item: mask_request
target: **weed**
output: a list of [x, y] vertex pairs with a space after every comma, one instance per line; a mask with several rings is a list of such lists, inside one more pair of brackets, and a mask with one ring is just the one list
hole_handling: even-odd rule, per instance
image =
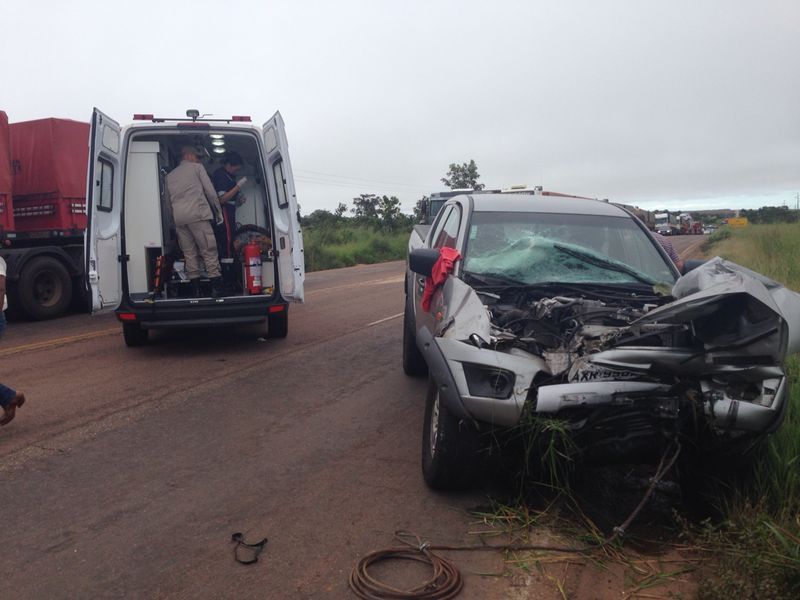
[[[792, 386], [785, 420], [777, 432], [771, 435], [762, 446], [749, 475], [717, 491], [716, 501], [726, 519], [718, 526], [705, 525], [696, 537], [715, 557], [716, 563], [700, 589], [700, 598], [800, 598], [800, 383], [800, 359], [794, 355], [786, 360], [786, 371]], [[716, 239], [711, 235], [709, 251], [768, 276], [795, 290], [800, 290], [800, 265], [796, 258], [800, 252], [800, 224], [753, 225]]]
[[712, 234], [707, 237], [703, 242], [701, 246], [701, 250], [705, 253], [710, 252], [713, 246], [723, 240], [728, 239], [731, 235], [731, 231], [728, 227], [719, 229]]

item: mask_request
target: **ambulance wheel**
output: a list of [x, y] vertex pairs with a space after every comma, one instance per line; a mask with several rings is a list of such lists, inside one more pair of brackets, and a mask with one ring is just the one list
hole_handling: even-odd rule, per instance
[[42, 320], [54, 318], [65, 314], [72, 300], [72, 280], [68, 271], [60, 261], [50, 256], [40, 256], [33, 259], [24, 266], [17, 285], [17, 292], [20, 303], [26, 313], [33, 319]]
[[141, 327], [138, 323], [125, 322], [122, 324], [123, 330], [123, 335], [126, 346], [131, 347], [136, 347], [145, 345], [148, 341], [148, 330]]
[[281, 312], [277, 313], [272, 313], [268, 315], [268, 330], [267, 337], [275, 339], [276, 338], [285, 338], [288, 333], [288, 307]]

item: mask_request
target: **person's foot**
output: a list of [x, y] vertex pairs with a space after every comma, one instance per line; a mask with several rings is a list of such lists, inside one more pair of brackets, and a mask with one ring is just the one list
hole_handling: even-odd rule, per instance
[[216, 277], [211, 279], [212, 291], [212, 298], [219, 298], [224, 296], [223, 283], [221, 277]]
[[14, 419], [17, 408], [21, 407], [25, 402], [25, 397], [23, 393], [17, 392], [14, 398], [10, 404], [3, 408], [4, 414], [2, 418], [0, 418], [0, 427], [7, 424]]

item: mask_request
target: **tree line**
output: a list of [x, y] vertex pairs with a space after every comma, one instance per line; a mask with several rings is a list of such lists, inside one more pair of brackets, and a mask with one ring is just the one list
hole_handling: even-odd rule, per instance
[[[301, 224], [308, 228], [328, 228], [346, 224], [373, 228], [392, 232], [410, 229], [414, 224], [422, 221], [425, 215], [429, 196], [424, 196], [416, 202], [412, 215], [404, 214], [401, 210], [401, 204], [398, 197], [368, 193], [352, 198], [350, 206], [341, 201], [334, 211], [319, 209], [301, 217]], [[480, 177], [475, 161], [471, 159], [468, 163], [450, 163], [446, 176], [440, 180], [447, 188], [480, 190], [484, 188], [484, 184], [477, 182]]]

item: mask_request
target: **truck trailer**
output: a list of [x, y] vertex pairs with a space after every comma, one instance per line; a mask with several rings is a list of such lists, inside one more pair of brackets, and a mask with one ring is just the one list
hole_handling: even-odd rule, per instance
[[89, 124], [65, 119], [50, 118], [9, 124], [6, 114], [0, 110], [0, 253], [7, 262], [9, 309], [37, 320], [53, 318], [65, 314], [72, 304], [86, 304], [86, 295], [82, 281], [84, 272], [83, 237], [87, 220], [85, 196], [88, 158]]

